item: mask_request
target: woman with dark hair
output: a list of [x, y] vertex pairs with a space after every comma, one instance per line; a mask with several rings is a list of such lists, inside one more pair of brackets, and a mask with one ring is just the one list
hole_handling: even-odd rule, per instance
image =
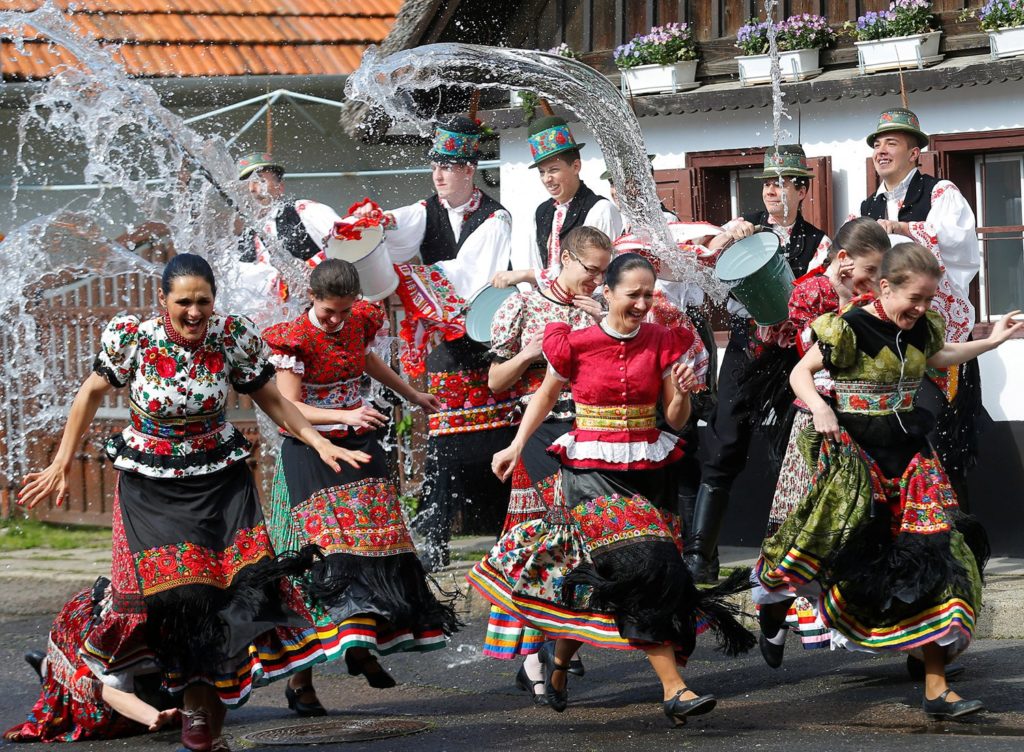
[[[313, 565], [307, 588], [318, 604], [319, 626], [331, 633], [321, 644], [330, 657], [344, 656], [350, 675], [364, 675], [371, 688], [393, 687], [396, 681], [379, 665], [376, 656], [402, 651], [425, 651], [443, 648], [458, 624], [450, 604], [440, 603], [431, 591], [404, 520], [401, 505], [376, 433], [387, 419], [360, 398], [360, 382], [367, 374], [428, 413], [438, 409], [435, 397], [411, 388], [371, 348], [385, 321], [383, 308], [360, 299], [360, 279], [352, 263], [330, 258], [317, 266], [310, 276], [310, 309], [296, 319], [264, 330], [281, 393], [336, 447], [368, 456], [368, 463], [339, 470], [323, 466], [307, 445], [288, 434], [283, 440], [273, 486], [271, 526], [277, 546], [284, 551], [318, 545], [325, 556]], [[286, 690], [288, 705], [301, 716], [325, 714], [315, 694], [311, 671], [293, 675]]]
[[677, 429], [687, 420], [695, 378], [691, 368], [680, 362], [691, 343], [691, 333], [644, 322], [654, 297], [655, 274], [650, 262], [636, 254], [623, 254], [610, 263], [603, 292], [610, 310], [601, 324], [573, 331], [565, 322], [546, 326], [542, 349], [550, 368], [527, 408], [512, 446], [494, 456], [493, 467], [497, 476], [506, 479], [522, 456], [525, 445], [549, 413], [568, 381], [576, 408], [573, 430], [554, 441], [548, 449], [561, 462], [552, 503], [544, 518], [525, 522], [509, 530], [468, 576], [470, 583], [490, 602], [553, 639], [540, 650], [547, 702], [559, 713], [568, 706], [567, 671], [573, 655], [584, 642], [599, 647], [643, 650], [663, 685], [664, 713], [678, 726], [689, 716], [709, 712], [717, 702], [712, 695], [698, 695], [688, 688], [677, 668], [693, 650], [697, 633], [711, 627], [731, 653], [751, 648], [754, 638], [739, 625], [721, 596], [746, 586], [742, 570], [719, 589], [698, 591], [682, 560], [676, 497], [675, 463], [683, 454], [679, 439], [656, 428], [656, 407], [661, 400], [665, 423]]
[[[930, 421], [913, 403], [926, 367], [949, 367], [993, 349], [1024, 327], [1011, 321], [1020, 311], [1005, 315], [986, 339], [963, 343], [945, 343], [942, 317], [929, 309], [943, 271], [933, 255], [920, 245], [905, 242], [884, 254], [879, 294], [842, 313], [828, 313], [811, 324], [815, 342], [791, 374], [793, 390], [809, 409], [813, 423], [799, 439], [804, 447], [818, 446], [816, 467], [808, 491], [775, 533], [764, 541], [755, 572], [763, 594], [789, 594], [816, 582], [820, 588], [819, 611], [833, 646], [860, 651], [916, 651], [924, 662], [923, 711], [932, 717], [955, 718], [984, 709], [980, 700], [964, 700], [948, 688], [943, 665], [968, 647], [981, 601], [981, 575], [988, 552], [986, 537], [976, 522], [962, 514], [943, 468], [926, 441]], [[834, 394], [823, 397], [815, 387], [815, 374], [825, 368], [833, 380]], [[780, 626], [771, 610], [762, 609], [762, 634], [774, 633]]]
[[27, 476], [18, 501], [31, 507], [54, 492], [59, 505], [66, 495], [75, 450], [109, 389], [128, 386], [131, 423], [106, 444], [119, 474], [113, 516], [112, 604], [92, 627], [81, 651], [87, 665], [102, 683], [131, 693], [136, 676], [159, 670], [168, 689], [184, 693], [183, 746], [204, 752], [220, 737], [224, 707], [243, 704], [254, 687], [326, 659], [299, 592], [286, 579], [309, 568], [315, 550], [277, 557], [268, 537], [253, 477], [246, 463], [251, 445], [224, 415], [229, 388], [250, 396], [271, 419], [310, 446], [324, 464], [337, 470], [339, 460], [355, 467], [370, 457], [336, 446], [319, 434], [272, 382], [273, 368], [265, 359], [263, 343], [251, 322], [243, 317], [214, 313], [215, 283], [209, 264], [199, 256], [183, 253], [166, 264], [159, 294], [162, 316], [143, 321], [132, 315], [118, 315], [105, 328], [92, 372], [77, 393], [56, 456], [47, 469]]

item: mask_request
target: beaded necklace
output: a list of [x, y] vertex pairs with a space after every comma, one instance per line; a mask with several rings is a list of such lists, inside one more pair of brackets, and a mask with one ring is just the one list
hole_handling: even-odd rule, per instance
[[549, 288], [552, 295], [558, 303], [569, 304], [573, 302], [574, 296], [560, 284], [557, 278], [551, 282]]

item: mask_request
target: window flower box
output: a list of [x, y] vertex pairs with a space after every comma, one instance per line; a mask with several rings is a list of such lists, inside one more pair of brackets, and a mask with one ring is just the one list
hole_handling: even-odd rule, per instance
[[992, 59], [1000, 59], [1024, 55], [1024, 25], [1015, 27], [1003, 28], [988, 32]]
[[855, 42], [858, 53], [860, 73], [864, 74], [882, 71], [925, 67], [939, 62], [945, 57], [938, 52], [942, 32], [932, 31], [925, 33]]
[[[820, 74], [822, 70], [819, 64], [820, 50], [816, 48], [779, 52], [779, 59], [782, 81], [793, 82], [807, 80]], [[769, 54], [737, 56], [740, 83], [744, 86], [771, 83], [771, 58]]]
[[649, 64], [621, 70], [621, 85], [623, 94], [675, 93], [696, 88], [699, 84], [695, 81], [697, 65], [697, 60], [690, 60], [668, 65]]

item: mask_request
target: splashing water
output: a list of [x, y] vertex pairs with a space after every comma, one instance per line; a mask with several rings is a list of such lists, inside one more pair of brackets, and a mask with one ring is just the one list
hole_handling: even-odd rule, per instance
[[[783, 139], [788, 140], [791, 134], [782, 127], [782, 119], [792, 120], [785, 106], [782, 88], [782, 76], [776, 30], [776, 13], [778, 9], [778, 0], [764, 0], [764, 5], [768, 26], [767, 30], [771, 65], [770, 73], [772, 92], [772, 145], [776, 150]], [[790, 210], [788, 203], [788, 197], [786, 191], [780, 191], [783, 207], [784, 216], [790, 217]], [[776, 167], [780, 188], [784, 181], [780, 163]]]
[[618, 192], [621, 207], [632, 225], [633, 232], [649, 241], [656, 254], [666, 262], [665, 277], [696, 283], [715, 299], [724, 299], [727, 290], [710, 271], [679, 251], [662, 215], [639, 123], [625, 98], [604, 76], [581, 62], [544, 52], [441, 42], [382, 56], [374, 45], [366, 49], [360, 68], [349, 77], [345, 88], [346, 96], [382, 108], [392, 119], [412, 121], [423, 135], [429, 135], [432, 118], [424, 117], [411, 93], [451, 85], [478, 88], [531, 89], [550, 101], [571, 109], [595, 136]]
[[[0, 29], [19, 54], [31, 54], [26, 39], [41, 38], [73, 55], [74, 63], [63, 67], [33, 95], [19, 120], [18, 175], [13, 187], [16, 200], [19, 180], [47, 168], [50, 157], [35, 157], [29, 134], [53, 140], [69, 155], [85, 155], [84, 181], [102, 186], [96, 194], [73, 201], [74, 211], [66, 208], [35, 219], [13, 231], [3, 243], [0, 264], [0, 383], [7, 393], [0, 416], [0, 477], [11, 483], [41, 461], [29, 459], [33, 442], [58, 426], [66, 414], [78, 373], [87, 371], [55, 342], [40, 342], [40, 321], [54, 310], [36, 305], [58, 290], [91, 280], [112, 279], [115, 292], [103, 316], [130, 304], [133, 289], [149, 284], [162, 267], [107, 239], [121, 235], [124, 227], [156, 222], [162, 225], [173, 248], [206, 256], [218, 277], [218, 308], [231, 311], [232, 291], [240, 286], [236, 233], [244, 226], [259, 226], [260, 208], [235, 176], [234, 162], [223, 139], [202, 137], [162, 106], [153, 88], [129, 77], [98, 44], [81, 37], [61, 11], [48, 2], [33, 12], [0, 11]], [[274, 241], [265, 239], [277, 266], [293, 290], [305, 286], [305, 264], [293, 258]], [[81, 341], [92, 321], [70, 321], [68, 330]], [[79, 352], [80, 362], [94, 353]], [[260, 311], [232, 310], [250, 315]], [[134, 305], [153, 305], [144, 300]]]

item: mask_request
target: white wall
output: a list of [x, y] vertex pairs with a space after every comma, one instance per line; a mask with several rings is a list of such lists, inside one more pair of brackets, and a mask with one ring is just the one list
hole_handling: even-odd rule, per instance
[[[901, 105], [898, 94], [885, 97], [818, 102], [789, 108], [791, 119], [783, 122], [790, 135], [781, 141], [802, 143], [809, 157], [831, 156], [835, 227], [840, 226], [849, 214], [858, 212], [866, 190], [866, 161], [871, 151], [864, 140], [876, 125], [880, 111]], [[772, 143], [771, 112], [768, 108], [640, 118], [648, 152], [656, 153], [655, 169], [683, 168], [687, 152], [762, 147]], [[914, 93], [909, 102], [927, 133], [931, 134], [1024, 128], [1024, 103], [1018, 82]], [[504, 131], [501, 135], [501, 201], [512, 212], [515, 238], [517, 243], [528, 243], [533, 211], [547, 196], [530, 164], [525, 128]], [[1024, 394], [1013, 391], [1007, 374], [1024, 370], [1024, 341], [1014, 341], [982, 359], [985, 406], [996, 420], [1024, 420]], [[595, 138], [582, 124], [572, 124], [575, 139], [588, 145], [582, 150], [584, 180], [594, 191], [607, 195], [607, 183], [597, 180], [605, 165]]]

